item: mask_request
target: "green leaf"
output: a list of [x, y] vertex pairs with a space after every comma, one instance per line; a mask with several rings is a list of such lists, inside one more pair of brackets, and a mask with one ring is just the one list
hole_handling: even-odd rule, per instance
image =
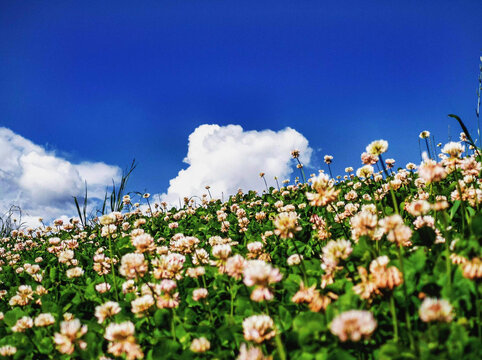
[[472, 217], [471, 224], [471, 229], [472, 233], [480, 238], [482, 235], [482, 213], [478, 212], [475, 216]]
[[24, 311], [17, 307], [5, 313], [4, 318], [4, 322], [10, 327], [14, 326], [16, 324], [17, 320], [21, 318], [22, 316], [26, 316], [27, 315]]

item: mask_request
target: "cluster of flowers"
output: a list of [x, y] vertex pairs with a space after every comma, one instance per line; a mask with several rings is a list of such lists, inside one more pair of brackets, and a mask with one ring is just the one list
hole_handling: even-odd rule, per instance
[[[442, 299], [440, 294], [451, 290], [455, 276], [479, 284], [482, 277], [480, 247], [466, 239], [481, 240], [474, 223], [482, 201], [480, 156], [475, 148], [468, 155], [462, 142], [450, 142], [441, 148], [440, 161], [425, 157], [419, 167], [411, 163], [395, 171], [395, 159], [382, 159], [389, 142], [378, 140], [371, 143], [361, 156], [362, 166], [356, 170], [347, 167], [345, 177], [332, 178], [321, 170], [307, 181], [270, 189], [264, 194], [239, 192], [224, 202], [203, 196], [200, 205], [187, 198], [183, 209], [169, 208], [166, 203], [149, 203], [149, 193], [141, 198], [148, 204], [134, 203], [129, 195], [123, 197], [124, 210], [103, 215], [93, 220], [93, 226], [83, 226], [76, 218], [67, 223], [56, 219], [51, 226], [15, 230], [0, 242], [0, 357], [10, 357], [22, 351], [23, 340], [14, 334], [30, 337], [40, 330], [58, 353], [68, 355], [90, 351], [97, 358], [122, 357], [142, 360], [164, 338], [180, 346], [166, 346], [179, 355], [184, 351], [215, 357], [218, 351], [226, 351], [240, 359], [286, 359], [286, 353], [300, 352], [301, 345], [286, 336], [298, 330], [292, 319], [307, 312], [319, 313], [325, 320], [325, 348], [336, 339], [342, 342], [365, 342], [375, 349], [392, 339], [386, 336], [372, 336], [380, 325], [393, 327], [396, 342], [401, 328], [409, 332], [407, 338], [413, 339], [411, 322], [414, 314], [407, 314], [404, 327], [397, 324], [403, 309], [416, 308], [420, 322], [450, 323], [457, 316], [470, 317], [458, 303], [457, 297]], [[405, 269], [403, 264], [420, 253], [435, 268]], [[219, 339], [215, 329], [229, 322], [228, 340]], [[422, 271], [432, 271], [433, 281], [423, 280], [425, 285], [407, 284], [422, 278]], [[390, 301], [391, 317], [380, 310], [383, 301]], [[475, 332], [477, 320], [466, 322], [470, 334]], [[296, 149], [292, 154], [302, 172], [303, 168]], [[445, 280], [441, 281], [433, 271], [444, 271]], [[278, 307], [291, 314], [282, 319]], [[329, 166], [334, 160], [328, 154], [324, 161]], [[476, 294], [470, 294], [463, 301], [472, 301]], [[413, 304], [412, 298], [424, 301]], [[374, 165], [383, 168], [376, 173]]]

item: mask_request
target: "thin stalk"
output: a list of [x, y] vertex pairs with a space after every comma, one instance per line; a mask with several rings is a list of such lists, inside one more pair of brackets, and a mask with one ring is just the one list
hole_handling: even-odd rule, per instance
[[389, 186], [392, 200], [394, 208], [394, 209], [397, 215], [399, 215], [398, 203], [397, 203], [394, 191], [392, 187], [390, 182], [389, 181]]
[[306, 183], [306, 180], [303, 168], [303, 166], [298, 158], [296, 158], [296, 159], [298, 163], [299, 167], [303, 180], [304, 183]]
[[449, 294], [451, 294], [451, 286], [452, 282], [451, 277], [451, 271], [450, 250], [450, 244], [451, 238], [450, 233], [446, 230], [448, 226], [447, 216], [448, 218], [448, 216], [444, 210], [441, 217], [444, 224], [445, 249], [446, 257], [446, 267], [447, 285], [447, 289]]
[[396, 313], [394, 298], [393, 293], [391, 293], [390, 296], [390, 309], [392, 316], [392, 323], [394, 334], [394, 341], [397, 342], [399, 341], [398, 328], [398, 321]]
[[475, 300], [476, 301], [475, 304], [476, 312], [477, 320], [476, 318], [478, 334], [479, 339], [481, 339], [482, 337], [481, 323], [482, 319], [481, 318], [479, 302], [479, 285], [480, 284], [476, 283]]
[[[306, 270], [303, 261], [303, 259], [300, 259], [301, 270], [302, 270], [304, 282], [306, 286], [308, 286]], [[291, 239], [297, 253], [301, 258], [302, 254], [299, 251], [294, 239]]]
[[389, 175], [386, 169], [381, 153], [379, 156], [379, 162], [381, 165], [387, 179], [389, 176]]
[[261, 176], [265, 184], [267, 194], [268, 192], [269, 194], [269, 191], [267, 183], [264, 175], [262, 176]]
[[[286, 353], [284, 348], [279, 330], [275, 323], [274, 327], [275, 333], [275, 340], [278, 352], [281, 360], [286, 360]], [[265, 308], [268, 316], [270, 316], [270, 314], [268, 304], [269, 303], [265, 302]]]
[[175, 323], [175, 312], [174, 308], [172, 308], [171, 327], [171, 335], [173, 340], [176, 341]]
[[430, 152], [429, 144], [427, 138], [425, 138], [425, 142], [429, 158], [432, 159], [431, 150]]
[[331, 178], [333, 178], [333, 177], [330, 165], [331, 164], [327, 163], [330, 175]]
[[[404, 298], [408, 301], [409, 297], [408, 296], [407, 288], [405, 279], [406, 279], [404, 270], [403, 261], [402, 245], [398, 245], [398, 251], [400, 266], [400, 270], [401, 270], [404, 281], [403, 282], [403, 288]], [[410, 346], [412, 350], [415, 350], [415, 346], [414, 339], [412, 333], [412, 329], [409, 312], [408, 311], [408, 306], [405, 306], [405, 319], [407, 324], [408, 336], [409, 336]]]
[[153, 213], [152, 208], [150, 202], [148, 198], [146, 198], [150, 212], [151, 218], [153, 215]]
[[209, 315], [210, 320], [214, 326], [214, 318], [212, 313], [210, 304], [206, 298], [204, 302], [207, 308]]
[[461, 203], [462, 219], [462, 234], [465, 234], [465, 227], [466, 219], [465, 221], [466, 215], [466, 210], [465, 203], [463, 199], [463, 196], [459, 181], [459, 175], [457, 169], [454, 170], [455, 176], [456, 184]]
[[115, 293], [117, 302], [119, 302], [119, 299], [117, 285], [115, 271], [114, 260], [114, 256], [112, 248], [112, 241], [110, 233], [109, 232], [108, 238], [109, 244], [110, 258], [112, 275], [114, 290], [115, 288]]
[[[349, 239], [349, 236], [347, 230], [346, 231], [343, 221], [343, 219], [340, 223], [341, 227], [346, 239]], [[337, 211], [336, 210], [332, 204], [330, 203], [329, 205], [335, 214], [338, 215]]]

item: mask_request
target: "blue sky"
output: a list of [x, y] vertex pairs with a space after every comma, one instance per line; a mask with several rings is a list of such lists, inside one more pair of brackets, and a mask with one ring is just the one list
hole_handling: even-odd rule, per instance
[[417, 136], [421, 130], [430, 129], [438, 141], [447, 141], [448, 123], [455, 138], [460, 129], [445, 115], [457, 112], [473, 129], [479, 59], [482, 49], [482, 2], [477, 0], [457, 2], [449, 1], [210, 1], [10, 1], [0, 0], [0, 125], [74, 163], [85, 161], [98, 162], [126, 167], [134, 156], [139, 162], [130, 186], [138, 191], [165, 192], [171, 179], [187, 164], [181, 163], [187, 152], [188, 136], [201, 124], [240, 125], [246, 130], [281, 130], [289, 126], [303, 135], [313, 150], [312, 165], [322, 167], [322, 155], [331, 154], [335, 157], [333, 167], [340, 174], [347, 165], [358, 166], [360, 153], [371, 140], [383, 138], [390, 142], [389, 157], [394, 157], [399, 165], [419, 161]]

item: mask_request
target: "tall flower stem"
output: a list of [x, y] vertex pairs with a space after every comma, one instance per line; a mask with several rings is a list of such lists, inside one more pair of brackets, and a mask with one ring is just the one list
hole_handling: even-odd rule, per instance
[[443, 231], [445, 239], [446, 266], [447, 286], [447, 290], [450, 295], [452, 289], [451, 285], [452, 281], [451, 277], [451, 271], [450, 250], [450, 246], [451, 238], [450, 233], [451, 232], [447, 231], [448, 225], [448, 220], [447, 222], [448, 215], [444, 210], [441, 217], [444, 227], [444, 231]]
[[383, 170], [386, 177], [387, 179], [389, 176], [389, 175], [386, 169], [385, 164], [383, 160], [381, 153], [379, 156], [378, 154], [379, 158], [379, 162], [381, 165]]
[[398, 321], [396, 313], [394, 298], [393, 293], [391, 293], [390, 296], [390, 309], [392, 316], [392, 323], [394, 334], [394, 341], [397, 342], [399, 341], [398, 336]]
[[172, 308], [171, 327], [171, 335], [173, 340], [176, 341], [175, 323], [175, 312], [174, 308]]
[[[409, 300], [406, 283], [406, 279], [404, 270], [403, 259], [403, 253], [402, 244], [398, 245], [398, 251], [400, 266], [400, 271], [402, 272], [404, 281], [403, 282], [403, 289], [404, 297], [408, 303]], [[412, 333], [412, 328], [411, 324], [409, 311], [408, 306], [405, 306], [405, 320], [407, 324], [408, 336], [409, 336], [410, 346], [412, 350], [415, 350], [415, 346], [414, 339]]]
[[265, 178], [264, 173], [263, 176], [261, 176], [265, 184], [267, 194], [268, 192], [269, 194], [269, 189]]
[[425, 141], [428, 154], [429, 158], [432, 159], [432, 156], [430, 151], [429, 144], [427, 138], [425, 138]]
[[110, 259], [112, 275], [114, 290], [115, 288], [115, 293], [117, 302], [119, 302], [119, 298], [118, 293], [116, 278], [114, 262], [114, 256], [112, 248], [112, 243], [111, 234], [109, 233], [108, 237], [109, 245]]
[[[403, 262], [403, 248], [400, 243], [398, 246], [398, 253], [400, 265], [400, 270], [404, 279], [403, 284], [403, 288], [404, 298], [409, 301], [408, 293], [406, 284], [406, 280]], [[409, 311], [408, 306], [405, 306], [405, 321], [406, 319], [408, 333], [410, 344], [411, 349], [415, 351], [415, 346], [414, 339], [412, 333], [412, 328], [411, 324]], [[390, 183], [390, 191], [394, 206], [395, 211], [398, 216], [399, 212], [398, 206], [395, 195]]]
[[481, 323], [481, 317], [479, 299], [479, 289], [480, 285], [479, 282], [476, 282], [475, 301], [476, 314], [477, 318], [476, 320], [477, 324], [478, 336], [480, 340], [482, 338]]
[[[286, 354], [279, 331], [276, 325], [277, 324], [274, 325], [275, 329], [275, 340], [280, 359], [282, 360], [286, 360]], [[265, 302], [265, 307], [267, 315], [270, 316], [270, 314], [268, 304], [269, 303]]]
[[306, 183], [306, 180], [303, 168], [303, 166], [298, 158], [296, 158], [297, 162], [298, 162], [298, 166], [297, 166], [300, 170], [303, 180], [303, 183]]
[[330, 177], [333, 178], [333, 177], [330, 165], [331, 164], [327, 163], [328, 169], [329, 169]]
[[301, 259], [302, 254], [300, 253], [298, 248], [294, 239], [292, 237], [292, 243], [296, 251], [296, 252], [300, 257], [300, 264], [302, 272], [305, 285], [309, 286], [308, 285], [307, 280], [307, 276], [305, 267], [303, 261], [302, 257]]
[[[340, 223], [341, 227], [346, 239], [349, 239], [349, 236], [347, 231], [343, 222], [343, 220], [342, 219]], [[338, 213], [335, 207], [330, 203], [329, 205], [334, 213], [337, 215], [338, 215]], [[334, 219], [333, 219], [334, 223], [335, 222]]]

